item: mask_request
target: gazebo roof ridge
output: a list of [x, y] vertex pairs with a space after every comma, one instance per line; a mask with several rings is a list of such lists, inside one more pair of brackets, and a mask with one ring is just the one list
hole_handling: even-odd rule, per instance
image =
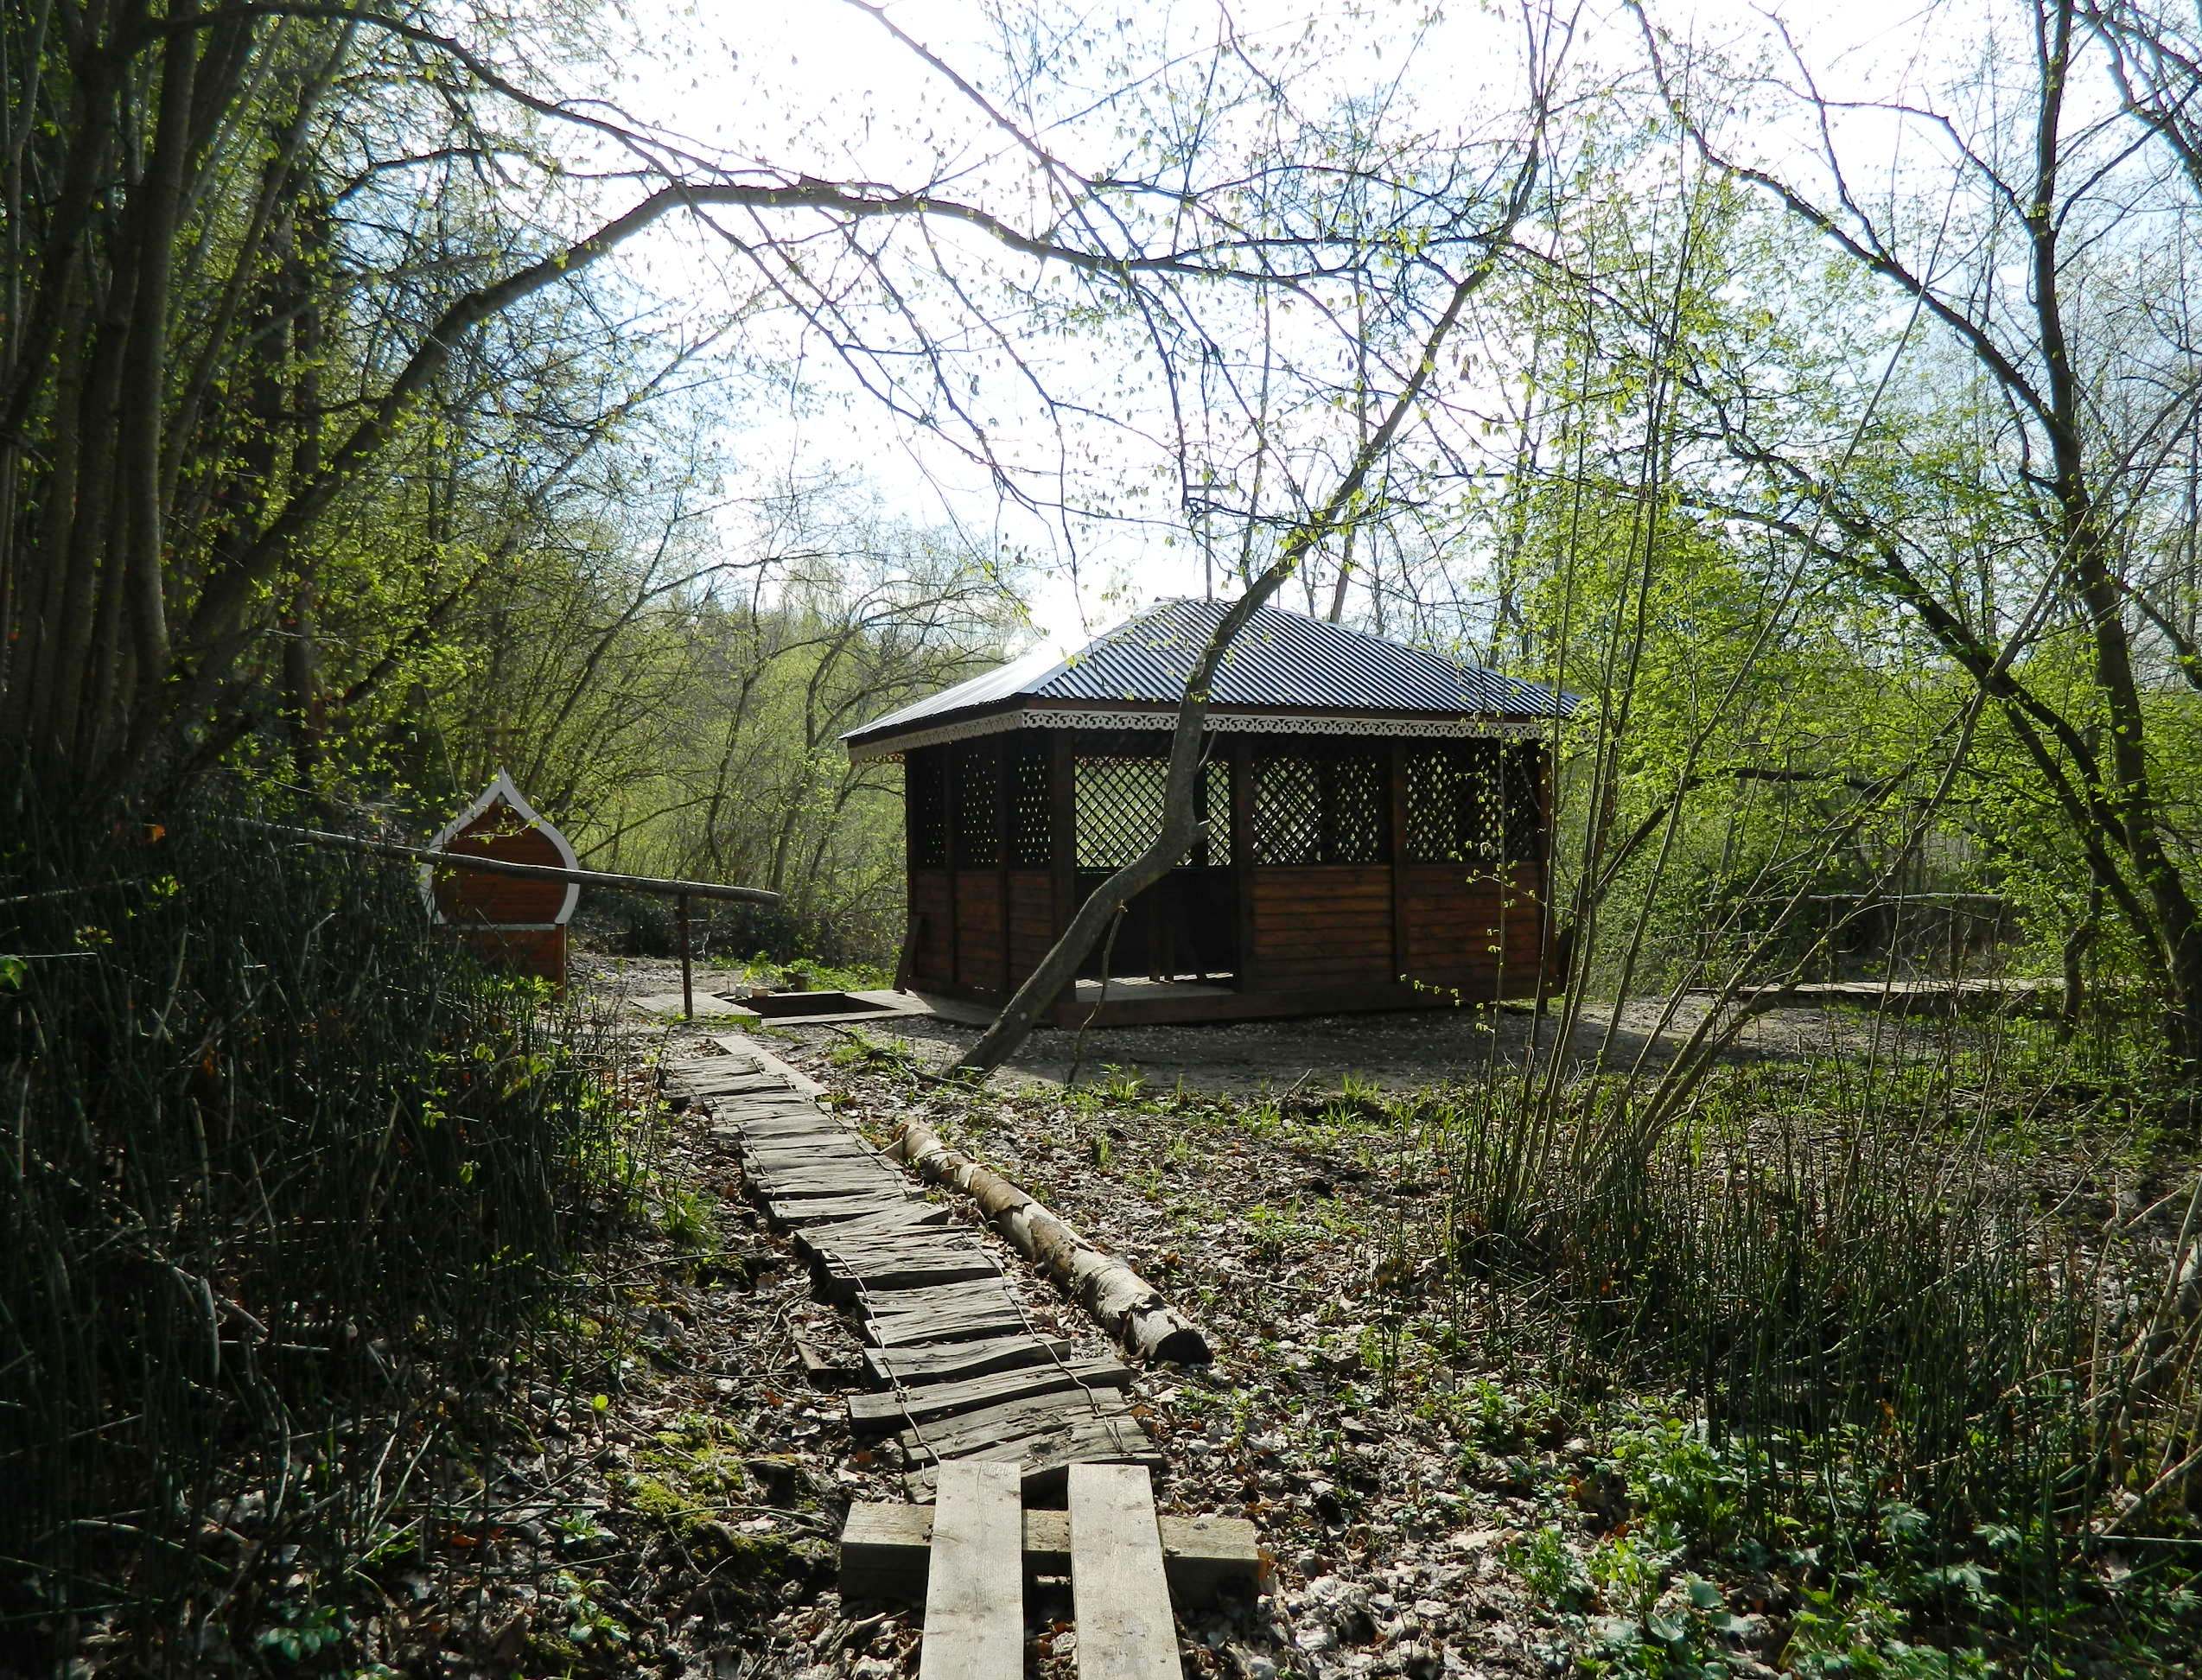
[[[1357, 629], [1270, 606], [1258, 608], [1225, 651], [1210, 699], [1211, 728], [1270, 728], [1283, 733], [1524, 734], [1573, 712], [1575, 697]], [[851, 756], [869, 757], [1018, 727], [1166, 727], [1180, 701], [1187, 676], [1230, 603], [1180, 596], [1161, 600], [1068, 654], [1043, 647], [844, 734]]]

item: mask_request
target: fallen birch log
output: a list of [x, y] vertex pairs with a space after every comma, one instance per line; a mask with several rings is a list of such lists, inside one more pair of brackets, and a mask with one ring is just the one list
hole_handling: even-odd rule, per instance
[[888, 1152], [928, 1179], [971, 1195], [988, 1221], [1022, 1254], [1040, 1265], [1061, 1289], [1125, 1347], [1149, 1359], [1204, 1365], [1212, 1357], [1205, 1335], [1128, 1265], [1094, 1247], [1063, 1220], [1007, 1180], [945, 1144], [929, 1127], [907, 1120]]

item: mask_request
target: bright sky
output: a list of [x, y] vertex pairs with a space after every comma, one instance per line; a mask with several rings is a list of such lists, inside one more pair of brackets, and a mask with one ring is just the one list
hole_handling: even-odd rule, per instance
[[[811, 399], [799, 408], [760, 385], [749, 386], [719, 446], [734, 481], [791, 470], [861, 477], [896, 512], [1023, 546], [1041, 559], [1027, 604], [1037, 630], [1053, 640], [1081, 640], [1143, 599], [1203, 589], [1203, 557], [1179, 526], [1159, 388], [1142, 368], [1102, 365], [1110, 353], [1043, 345], [1030, 340], [1051, 387], [1111, 417], [1082, 429], [1086, 477], [1075, 492], [1146, 519], [1130, 525], [1073, 520], [1069, 530], [1004, 500], [984, 472], [865, 393], [816, 338], [771, 340], [782, 353], [799, 353]], [[831, 0], [637, 0], [634, 21], [645, 49], [629, 55], [614, 97], [633, 112], [707, 146], [727, 161], [907, 187], [956, 171], [958, 196], [981, 197], [1017, 172], [1002, 134], [864, 10]], [[1468, 136], [1516, 109], [1520, 25], [1492, 6], [1274, 2], [1231, 8], [1239, 35], [1300, 70], [1299, 96], [1310, 105], [1389, 87], [1388, 121]], [[1792, 29], [1831, 89], [1846, 77], [1884, 91], [1951, 62], [1944, 37], [1970, 25], [1967, 7], [1868, 0], [1839, 7], [1792, 5]], [[1100, 91], [1121, 85], [1125, 63], [1161, 80], [1181, 74], [1214, 36], [1219, 12], [1211, 0], [1121, 0], [1123, 31], [1105, 6], [1085, 12], [1080, 36], [1048, 54], [1050, 86]], [[951, 65], [998, 87], [989, 8], [968, 0], [897, 0], [894, 21]], [[692, 295], [705, 309], [729, 285], [716, 251], [686, 234], [657, 237], [640, 259], [653, 287]], [[1696, 6], [1653, 5], [1661, 23], [1736, 50], [1779, 48], [1779, 36], [1745, 0], [1705, 0]], [[1576, 50], [1580, 58], [1615, 67], [1633, 64], [1641, 48], [1632, 17], [1611, 5], [1586, 14]], [[981, 403], [1003, 407], [1002, 451], [1041, 472], [1053, 457], [1037, 410], [1015, 410], [1019, 392], [990, 385]], [[1109, 139], [1089, 122], [1063, 139], [1083, 164]], [[949, 258], [995, 260], [978, 235], [945, 239]]]

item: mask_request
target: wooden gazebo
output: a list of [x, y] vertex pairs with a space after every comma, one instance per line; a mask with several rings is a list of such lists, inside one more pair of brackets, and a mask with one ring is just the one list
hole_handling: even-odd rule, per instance
[[[1547, 741], [1572, 701], [1545, 688], [1295, 613], [1261, 608], [1228, 648], [1212, 694], [1201, 799], [1206, 836], [1177, 869], [1130, 905], [1110, 952], [1104, 1022], [1214, 1020], [1452, 1004], [1533, 993], [1551, 944], [1546, 907], [1550, 801]], [[865, 725], [843, 738], [852, 759], [900, 756], [906, 770], [909, 926], [904, 969], [912, 990], [979, 1003], [997, 1004], [1034, 969], [1093, 888], [1159, 831], [1170, 730], [1186, 676], [1225, 608], [1219, 602], [1163, 601], [1066, 658], [1041, 652]], [[1055, 1018], [1085, 1020], [1097, 996], [1104, 957], [1098, 951]]]

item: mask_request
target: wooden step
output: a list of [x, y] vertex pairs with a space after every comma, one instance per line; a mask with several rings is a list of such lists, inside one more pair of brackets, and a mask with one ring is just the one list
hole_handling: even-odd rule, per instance
[[1149, 1473], [1142, 1467], [1080, 1463], [1068, 1468], [1068, 1492], [1072, 1588], [1078, 1635], [1076, 1670], [1080, 1680], [1183, 1680]]
[[920, 1680], [1021, 1680], [1024, 1669], [1021, 1492], [1014, 1466], [976, 1463], [948, 1466], [941, 1480], [931, 1539], [932, 1553], [926, 1585], [925, 1622], [920, 1653]]
[[894, 1249], [869, 1244], [862, 1249], [839, 1251], [824, 1259], [822, 1269], [828, 1296], [837, 1301], [862, 1300], [869, 1290], [981, 1281], [998, 1275], [998, 1269], [983, 1256], [975, 1256], [952, 1249], [922, 1249], [906, 1245]]
[[[841, 1537], [839, 1588], [843, 1598], [919, 1601], [926, 1596], [935, 1505], [865, 1501], [850, 1506]], [[1259, 1583], [1263, 1561], [1256, 1526], [1245, 1518], [1208, 1516], [1188, 1518], [1163, 1515], [1158, 1524], [1166, 1572], [1173, 1602], [1186, 1607], [1206, 1604], [1229, 1592], [1251, 1593]], [[1022, 1568], [1027, 1579], [1065, 1576], [1071, 1569], [1068, 1511], [1027, 1509], [1022, 1512]]]
[[1122, 1389], [1129, 1384], [1133, 1372], [1118, 1360], [1105, 1357], [1019, 1369], [957, 1381], [930, 1384], [901, 1392], [851, 1395], [847, 1402], [851, 1430], [858, 1434], [876, 1434], [983, 1408], [1000, 1402], [1086, 1389]]
[[932, 1458], [951, 1460], [972, 1455], [985, 1448], [1091, 1426], [1104, 1430], [1114, 1428], [1123, 1437], [1126, 1456], [1149, 1439], [1120, 1394], [1112, 1390], [1081, 1390], [998, 1402], [979, 1410], [903, 1431], [898, 1439], [913, 1464]]
[[1029, 1333], [1029, 1327], [1005, 1284], [997, 1277], [936, 1288], [892, 1289], [874, 1294], [864, 1301], [863, 1332], [876, 1346], [889, 1347]]
[[[1068, 1468], [1080, 1463], [1136, 1464], [1157, 1472], [1163, 1467], [1162, 1457], [1142, 1433], [1135, 1437], [1090, 1426], [1041, 1435], [967, 1454], [966, 1459], [1016, 1463], [1023, 1494], [1028, 1503], [1054, 1502], [1064, 1497]], [[929, 1502], [937, 1493], [938, 1462], [928, 1462], [905, 1473], [902, 1484], [909, 1499]], [[1127, 1448], [1127, 1438], [1140, 1443]]]
[[1066, 1340], [1036, 1337], [1026, 1331], [1015, 1334], [974, 1341], [962, 1341], [912, 1347], [866, 1349], [862, 1354], [866, 1367], [875, 1384], [907, 1386], [963, 1380], [990, 1373], [1047, 1364], [1071, 1356], [1073, 1346]]
[[872, 1193], [847, 1196], [792, 1200], [784, 1204], [767, 1198], [765, 1209], [771, 1219], [786, 1226], [798, 1227], [875, 1216], [883, 1210], [907, 1208], [917, 1210], [921, 1223], [942, 1226], [949, 1222], [948, 1210], [932, 1204], [913, 1200], [902, 1194]]

